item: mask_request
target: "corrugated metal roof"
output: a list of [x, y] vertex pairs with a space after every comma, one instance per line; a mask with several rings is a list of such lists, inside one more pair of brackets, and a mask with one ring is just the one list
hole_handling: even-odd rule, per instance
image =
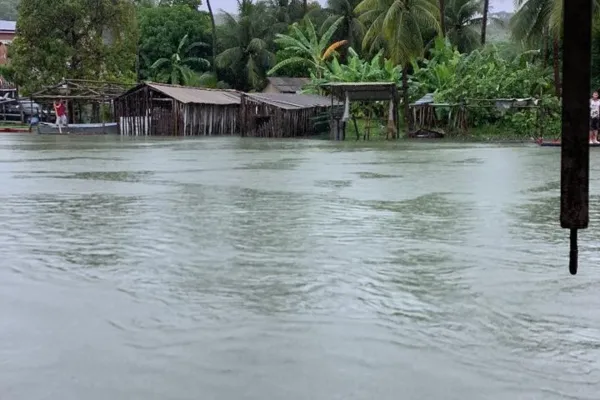
[[184, 104], [202, 104], [225, 105], [235, 105], [241, 103], [241, 93], [234, 90], [225, 90], [201, 88], [152, 83], [147, 83], [148, 86]]
[[[317, 95], [284, 93], [253, 93], [251, 94], [246, 94], [246, 96], [256, 101], [272, 105], [280, 108], [289, 110], [298, 109], [302, 109], [318, 107], [330, 107], [332, 104], [331, 98]], [[333, 105], [341, 105], [339, 101], [335, 100]]]
[[16, 21], [0, 20], [0, 31], [15, 31], [16, 29]]
[[432, 93], [428, 93], [414, 103], [412, 104], [416, 105], [429, 104], [434, 102], [434, 94]]
[[301, 88], [310, 82], [310, 78], [281, 77], [269, 77], [267, 81], [277, 88], [276, 89], [283, 93], [296, 93], [302, 90]]

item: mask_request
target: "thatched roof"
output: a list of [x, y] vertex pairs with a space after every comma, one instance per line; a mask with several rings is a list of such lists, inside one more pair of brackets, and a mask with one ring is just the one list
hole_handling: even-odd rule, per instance
[[101, 81], [74, 79], [66, 79], [53, 86], [47, 87], [31, 95], [32, 98], [37, 100], [62, 98], [65, 99], [75, 99], [91, 101], [107, 101], [119, 95], [132, 86], [130, 85], [118, 82]]

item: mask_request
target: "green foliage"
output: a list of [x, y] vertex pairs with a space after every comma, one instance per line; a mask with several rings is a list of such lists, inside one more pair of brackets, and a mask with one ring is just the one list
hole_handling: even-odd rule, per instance
[[19, 6], [18, 24], [20, 33], [13, 42], [10, 51], [11, 62], [15, 71], [15, 79], [26, 93], [57, 82], [63, 78], [98, 79], [132, 79], [134, 70], [136, 43], [138, 34], [134, 6], [129, 0], [98, 0], [92, 8], [86, 0], [57, 0], [42, 2], [34, 0], [22, 0]]
[[[140, 78], [143, 80], [152, 78], [155, 73], [150, 67], [159, 59], [169, 58], [178, 52], [178, 48], [182, 39], [186, 36], [189, 43], [196, 43], [200, 42], [211, 43], [210, 20], [208, 13], [196, 11], [185, 5], [174, 5], [176, 6], [144, 7], [138, 9], [138, 20], [140, 32], [139, 48], [140, 56]], [[186, 53], [186, 57], [194, 57], [206, 59], [210, 58], [211, 52], [211, 46], [195, 46]]]
[[[321, 84], [332, 82], [400, 82], [402, 71], [402, 67], [395, 65], [391, 60], [383, 58], [383, 50], [376, 54], [371, 61], [363, 60], [355, 50], [351, 46], [348, 50], [348, 61], [346, 65], [339, 62], [337, 57], [329, 64], [322, 77], [318, 77], [314, 74], [311, 74], [311, 82], [305, 89], [306, 92], [313, 93], [319, 93]], [[369, 113], [379, 116], [384, 116], [387, 105], [385, 102], [357, 103], [352, 104], [352, 115], [359, 117], [363, 117]]]
[[337, 42], [331, 45], [331, 39], [343, 21], [341, 16], [319, 37], [314, 25], [310, 19], [305, 19], [303, 29], [296, 23], [291, 26], [291, 32], [289, 35], [279, 34], [276, 35], [275, 43], [282, 47], [290, 56], [276, 64], [272, 69], [268, 71], [268, 75], [273, 75], [282, 68], [289, 66], [303, 66], [308, 68], [308, 72], [321, 76], [326, 67], [326, 61], [330, 56], [334, 55], [335, 50], [346, 42]]
[[0, 0], [0, 19], [5, 20], [13, 21], [17, 19], [18, 14], [17, 9], [20, 0]]
[[[347, 40], [348, 46], [353, 48], [360, 53], [362, 43], [365, 31], [365, 27], [359, 19], [359, 15], [355, 9], [361, 0], [328, 0], [327, 7], [324, 11], [327, 17], [322, 26], [321, 30], [327, 29], [340, 18], [342, 18], [342, 23], [333, 36], [333, 41]], [[345, 55], [345, 52], [341, 52], [342, 56]]]
[[432, 29], [439, 33], [439, 2], [435, 0], [362, 0], [355, 9], [360, 15], [361, 22], [367, 27], [363, 43], [372, 53], [385, 46], [388, 57], [398, 64], [407, 65], [412, 61], [423, 56], [426, 47], [425, 36], [426, 31]]
[[275, 21], [274, 16], [268, 13], [268, 8], [265, 3], [253, 3], [248, 0], [240, 2], [239, 14], [235, 17], [227, 12], [224, 17], [225, 21], [223, 25], [218, 28], [219, 52], [215, 60], [216, 66], [220, 69], [220, 73], [231, 86], [241, 90], [261, 90], [265, 85], [267, 71], [274, 65], [275, 57], [271, 50], [272, 30]]
[[[338, 61], [337, 57], [333, 59], [321, 80], [323, 83], [328, 82], [399, 82], [401, 77], [401, 67], [394, 64], [391, 60], [383, 58], [383, 50], [378, 53], [369, 61], [362, 59], [353, 48], [348, 48], [348, 60], [347, 64], [342, 64]], [[318, 80], [313, 74], [313, 82]]]
[[[415, 99], [420, 97], [427, 93], [437, 92], [438, 93], [449, 93], [457, 87], [458, 74], [458, 70], [465, 58], [459, 51], [451, 46], [448, 39], [438, 38], [434, 41], [434, 45], [430, 50], [430, 57], [420, 62], [413, 61], [413, 73], [410, 88], [411, 98]], [[437, 98], [441, 101], [448, 100], [443, 98]]]
[[414, 77], [423, 92], [435, 92], [436, 101], [451, 102], [457, 102], [468, 99], [520, 98], [531, 97], [538, 97], [542, 94], [550, 91], [552, 83], [549, 71], [530, 61], [531, 57], [535, 56], [536, 52], [529, 52], [523, 53], [512, 59], [503, 58], [496, 47], [492, 45], [480, 50], [476, 50], [467, 55], [461, 55], [450, 47], [447, 41], [444, 45], [438, 41], [430, 59], [423, 63], [423, 67], [415, 66]]
[[198, 10], [203, 1], [199, 0], [160, 0], [159, 3], [160, 6], [184, 6], [188, 7], [193, 10]]
[[186, 34], [181, 40], [178, 46], [177, 51], [168, 58], [161, 58], [155, 61], [150, 68], [154, 71], [158, 80], [162, 82], [173, 84], [194, 86], [198, 84], [198, 79], [197, 68], [207, 70], [210, 68], [210, 64], [206, 59], [199, 57], [188, 56], [196, 47], [208, 47], [207, 43], [198, 42], [188, 45], [188, 35]]

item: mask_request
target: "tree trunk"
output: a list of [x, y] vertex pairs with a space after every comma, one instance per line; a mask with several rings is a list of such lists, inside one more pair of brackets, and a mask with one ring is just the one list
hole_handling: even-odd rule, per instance
[[559, 41], [558, 34], [555, 33], [553, 36], [553, 66], [554, 78], [555, 90], [556, 96], [561, 97], [560, 69], [559, 50]]
[[542, 44], [542, 57], [543, 67], [545, 70], [548, 64], [548, 29], [546, 26], [543, 31]]
[[446, 37], [446, 32], [445, 13], [445, 0], [439, 0], [440, 16], [440, 20], [441, 32], [443, 37]]
[[308, 12], [308, 0], [303, 0], [303, 11], [305, 17]]
[[210, 0], [206, 0], [209, 13], [211, 22], [212, 30], [212, 65], [215, 75], [217, 71], [216, 64], [217, 45], [216, 26], [213, 12], [211, 7]]
[[484, 0], [483, 13], [482, 23], [481, 38], [481, 46], [485, 45], [486, 41], [486, 34], [488, 18], [489, 6], [489, 0]]
[[412, 129], [409, 106], [408, 81], [408, 63], [403, 67], [402, 76], [402, 86], [403, 106], [404, 120], [409, 133]]

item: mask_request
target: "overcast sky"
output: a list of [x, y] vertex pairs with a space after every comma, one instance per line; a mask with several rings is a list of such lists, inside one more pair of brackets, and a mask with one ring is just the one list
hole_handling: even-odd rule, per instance
[[[237, 0], [211, 0], [211, 4], [215, 12], [221, 9], [230, 12], [236, 11], [237, 4]], [[490, 7], [492, 8], [491, 12], [506, 11], [513, 11], [513, 0], [490, 0]], [[324, 5], [326, 4], [326, 0], [319, 0], [320, 3]], [[201, 7], [201, 9], [206, 10], [206, 6], [204, 3]], [[205, 1], [202, 2], [205, 3]]]

